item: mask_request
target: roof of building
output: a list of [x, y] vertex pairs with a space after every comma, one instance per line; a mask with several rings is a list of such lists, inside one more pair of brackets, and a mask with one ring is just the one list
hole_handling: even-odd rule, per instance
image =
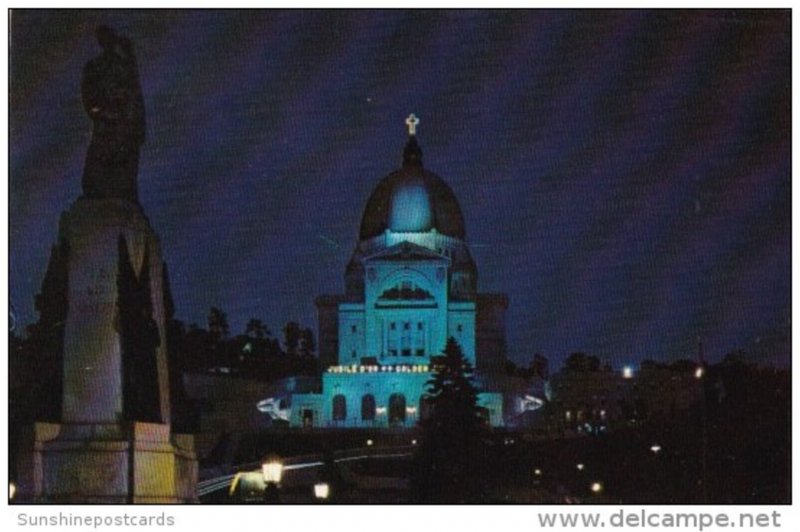
[[367, 202], [362, 219], [359, 236], [361, 240], [367, 239], [380, 235], [388, 229], [394, 232], [427, 232], [434, 229], [440, 233], [461, 239], [465, 238], [465, 225], [461, 209], [454, 194], [448, 185], [437, 175], [424, 169], [422, 165], [422, 153], [415, 135], [411, 135], [404, 151], [403, 166], [380, 181]]

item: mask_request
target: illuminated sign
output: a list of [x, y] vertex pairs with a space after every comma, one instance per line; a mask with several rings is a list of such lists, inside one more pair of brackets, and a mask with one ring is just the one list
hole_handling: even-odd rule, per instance
[[354, 365], [349, 365], [329, 366], [327, 373], [340, 374], [375, 373], [427, 373], [430, 369], [428, 365]]

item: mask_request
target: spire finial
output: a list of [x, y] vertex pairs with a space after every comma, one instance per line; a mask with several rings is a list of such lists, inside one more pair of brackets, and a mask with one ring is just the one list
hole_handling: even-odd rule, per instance
[[416, 127], [420, 122], [419, 118], [412, 113], [405, 121], [405, 122], [408, 127], [409, 136], [416, 136]]

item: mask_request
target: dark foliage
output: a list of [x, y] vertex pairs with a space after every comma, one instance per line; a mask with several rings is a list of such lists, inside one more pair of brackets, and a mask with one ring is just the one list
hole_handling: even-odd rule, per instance
[[[565, 438], [552, 436], [523, 443], [527, 435], [516, 434], [516, 444], [490, 448], [484, 458], [491, 484], [489, 501], [511, 501], [565, 503], [568, 495], [573, 501], [636, 504], [781, 504], [791, 502], [791, 371], [756, 366], [743, 361], [747, 358], [734, 352], [721, 363], [705, 366], [705, 374], [697, 384], [705, 391], [689, 408], [648, 411], [634, 395], [623, 419], [633, 421], [618, 425], [607, 433]], [[676, 373], [694, 373], [697, 362], [679, 360], [668, 364], [643, 362], [642, 367], [657, 367]], [[605, 489], [601, 495], [592, 493], [589, 488], [593, 481], [601, 481]], [[577, 462], [585, 465], [583, 471], [576, 468]], [[542, 472], [540, 476], [532, 474], [537, 469]], [[658, 453], [651, 450], [658, 443]]]
[[544, 379], [549, 379], [549, 361], [545, 356], [536, 353], [527, 368], [519, 366], [509, 359], [505, 364], [505, 372], [508, 376], [522, 378], [526, 380], [530, 380], [535, 378]]
[[262, 320], [254, 318], [248, 321], [243, 334], [231, 336], [226, 314], [220, 308], [210, 308], [207, 330], [191, 323], [188, 327], [178, 320], [168, 321], [168, 330], [172, 331], [171, 342], [175, 364], [179, 371], [200, 372], [209, 372], [222, 375], [268, 381], [287, 377], [304, 375], [311, 376], [319, 374], [314, 335], [310, 328], [305, 328], [294, 322], [289, 322], [283, 327], [285, 350], [280, 340], [274, 337]]
[[601, 366], [599, 358], [593, 355], [587, 355], [584, 353], [577, 352], [569, 355], [565, 361], [564, 366], [564, 371], [577, 372], [588, 372], [599, 371]]
[[483, 487], [480, 483], [485, 476], [482, 471], [482, 437], [487, 429], [477, 401], [478, 393], [472, 379], [472, 368], [455, 339], [449, 338], [443, 355], [434, 362], [433, 376], [427, 385], [429, 416], [422, 421], [423, 436], [420, 448], [415, 457], [412, 477], [413, 491], [421, 502], [458, 503], [478, 502], [482, 499]]

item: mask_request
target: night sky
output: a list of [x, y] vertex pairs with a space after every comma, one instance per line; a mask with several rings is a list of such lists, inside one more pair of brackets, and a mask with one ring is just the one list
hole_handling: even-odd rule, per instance
[[460, 201], [482, 291], [509, 293], [509, 355], [522, 364], [539, 351], [557, 367], [568, 353], [581, 350], [618, 364], [696, 356], [698, 340], [712, 361], [737, 348], [766, 363], [789, 364], [791, 289], [791, 19], [789, 11], [535, 11], [519, 12], [455, 11], [67, 12], [14, 10], [11, 16], [10, 119], [10, 295], [22, 324], [36, 320], [32, 302], [40, 286], [61, 213], [76, 197], [92, 127], [79, 102], [82, 65], [100, 52], [92, 31], [103, 22], [135, 41], [147, 112], [147, 140], [142, 149], [139, 178], [140, 201], [162, 241], [179, 319], [204, 325], [210, 305], [227, 311], [233, 333], [242, 332], [249, 317], [262, 318], [275, 334], [289, 318], [316, 328], [315, 295], [343, 291], [343, 271], [355, 244], [363, 206], [378, 181], [400, 165], [406, 134], [404, 119], [411, 111], [421, 118], [418, 135], [426, 168], [444, 177]]

